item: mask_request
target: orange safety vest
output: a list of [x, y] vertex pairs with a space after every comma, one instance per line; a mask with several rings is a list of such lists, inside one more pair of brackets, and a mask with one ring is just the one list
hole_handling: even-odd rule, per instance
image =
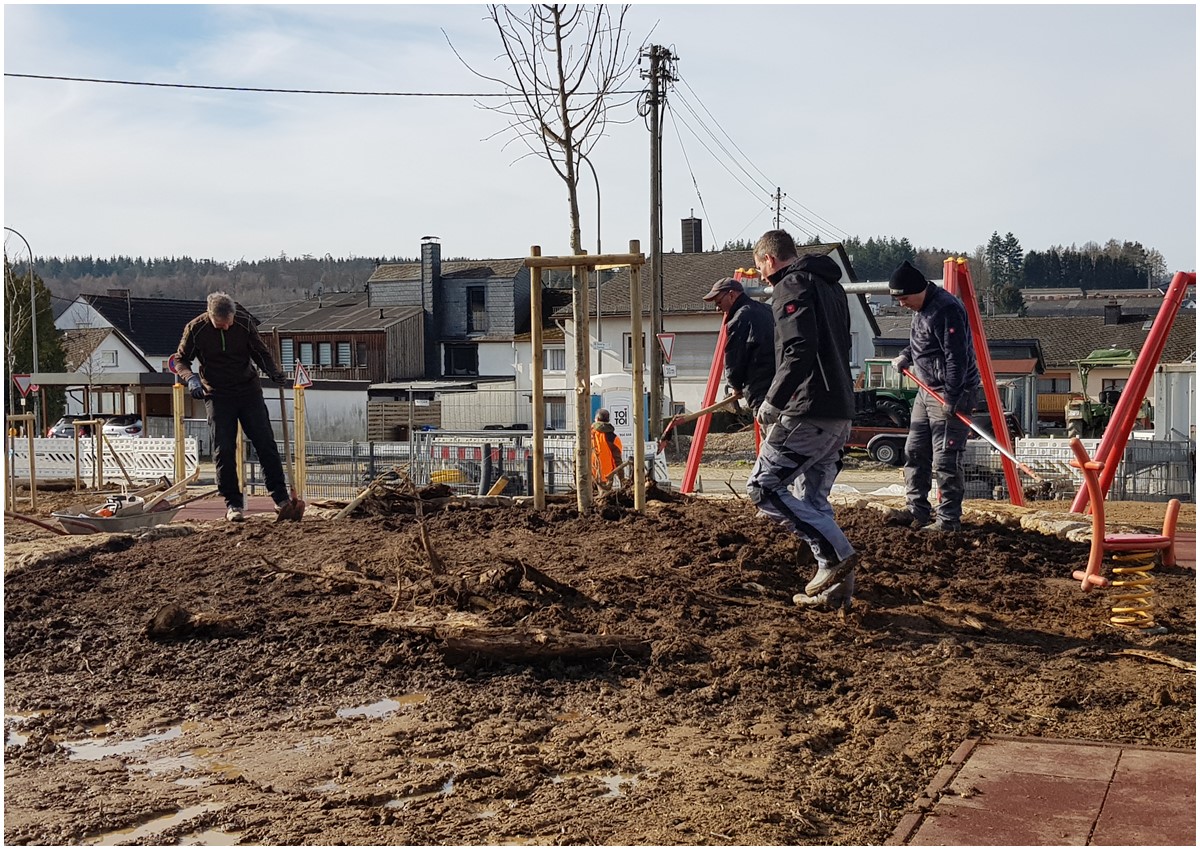
[[611, 448], [605, 433], [592, 429], [592, 470], [595, 480], [602, 481], [609, 477], [615, 468], [620, 464], [623, 447], [619, 436], [613, 434]]

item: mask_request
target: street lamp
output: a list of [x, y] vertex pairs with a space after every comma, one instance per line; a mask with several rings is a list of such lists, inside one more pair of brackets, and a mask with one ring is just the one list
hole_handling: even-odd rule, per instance
[[[580, 151], [578, 154], [581, 160], [587, 164], [592, 173], [596, 188], [597, 218], [597, 232], [596, 253], [598, 257], [601, 253], [601, 249], [600, 188], [596, 171], [587, 156]], [[594, 268], [595, 280], [596, 304], [596, 332], [597, 344], [602, 342], [600, 292], [601, 286], [601, 276], [599, 267]], [[602, 370], [603, 348], [597, 348], [598, 354], [598, 368]]]
[[29, 280], [31, 315], [32, 347], [32, 372], [36, 374], [39, 370], [38, 365], [38, 352], [36, 322], [36, 302], [33, 281], [32, 254], [29, 244], [23, 235], [11, 227], [5, 226], [4, 229], [19, 237], [25, 245], [29, 259]]

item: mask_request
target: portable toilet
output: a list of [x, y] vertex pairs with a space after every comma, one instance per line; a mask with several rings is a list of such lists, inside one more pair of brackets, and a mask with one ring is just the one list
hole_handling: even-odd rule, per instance
[[[628, 372], [596, 374], [591, 377], [591, 409], [593, 422], [597, 410], [604, 408], [609, 410], [611, 423], [624, 448], [625, 457], [632, 457], [634, 442], [634, 414], [632, 377]], [[665, 458], [657, 454], [657, 435], [649, 432], [649, 393], [643, 393], [643, 422], [646, 457], [655, 459], [655, 478], [662, 486], [670, 486]]]

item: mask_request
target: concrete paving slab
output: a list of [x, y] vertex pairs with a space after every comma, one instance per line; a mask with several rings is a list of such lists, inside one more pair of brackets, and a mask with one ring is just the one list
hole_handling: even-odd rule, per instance
[[1106, 845], [1196, 846], [1196, 757], [1193, 751], [1165, 750], [1100, 742], [997, 737], [980, 741], [967, 739], [915, 804], [918, 811], [904, 817], [887, 844], [980, 846], [985, 845]]

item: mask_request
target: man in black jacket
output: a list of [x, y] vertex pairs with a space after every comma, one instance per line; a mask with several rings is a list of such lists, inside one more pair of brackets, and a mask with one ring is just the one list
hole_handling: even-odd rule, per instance
[[752, 414], [756, 415], [774, 376], [775, 368], [774, 318], [770, 307], [749, 297], [738, 280], [727, 277], [717, 281], [702, 299], [712, 303], [725, 314], [726, 340], [724, 354], [725, 379], [734, 396], [744, 399]]
[[[980, 377], [966, 313], [960, 300], [927, 280], [923, 274], [906, 260], [890, 277], [889, 292], [903, 307], [913, 311], [909, 343], [892, 362], [898, 370], [910, 369], [945, 401], [944, 406], [922, 389], [914, 400], [906, 446], [904, 470], [908, 510], [900, 523], [936, 532], [960, 530], [965, 485], [962, 455], [970, 428], [954, 415], [960, 412], [969, 417], [979, 397]], [[935, 471], [940, 494], [935, 523], [928, 496]]]
[[[797, 258], [794, 242], [786, 231], [778, 230], [766, 232], [754, 246], [754, 260], [765, 281], [773, 284], [772, 306], [778, 367], [757, 416], [767, 433], [746, 487], [750, 498], [764, 514], [793, 529], [809, 543], [819, 566], [814, 576], [792, 601], [800, 606], [850, 608], [857, 555], [836, 522], [828, 497], [841, 464], [841, 455], [855, 411], [850, 369], [851, 341], [849, 309], [838, 265], [827, 256], [812, 254]], [[795, 481], [797, 493], [788, 489]]]
[[[290, 502], [281, 460], [270, 423], [258, 375], [259, 367], [276, 383], [283, 384], [289, 379], [279, 368], [247, 313], [237, 313], [232, 297], [222, 292], [213, 292], [207, 297], [207, 311], [186, 325], [176, 356], [177, 372], [194, 399], [204, 399], [213, 440], [218, 490], [225, 500], [228, 520], [241, 522], [244, 517], [244, 498], [239, 485], [236, 464], [236, 439], [239, 421], [246, 437], [254, 447], [262, 466], [265, 484], [278, 509]], [[192, 365], [197, 356], [200, 360], [199, 375], [192, 371]]]

